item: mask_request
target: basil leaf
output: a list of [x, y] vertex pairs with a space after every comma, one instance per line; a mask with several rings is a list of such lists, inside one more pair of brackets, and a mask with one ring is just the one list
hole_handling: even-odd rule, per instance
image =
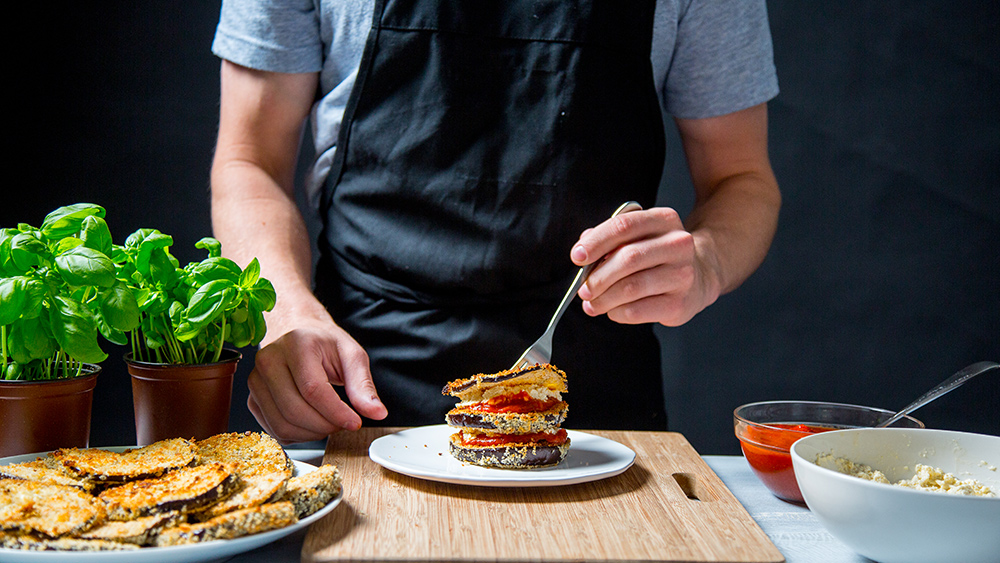
[[227, 258], [221, 257], [213, 257], [204, 260], [191, 267], [190, 273], [197, 285], [201, 286], [213, 280], [225, 280], [235, 284], [240, 283], [242, 273], [240, 267], [233, 261]]
[[260, 273], [260, 266], [257, 258], [254, 258], [242, 273], [239, 280], [239, 285], [244, 288], [251, 288], [258, 280]]
[[175, 336], [182, 341], [190, 340], [196, 336], [201, 329], [222, 315], [237, 293], [234, 283], [222, 280], [214, 280], [198, 288], [193, 295], [184, 313], [182, 322], [175, 330]]
[[162, 335], [169, 332], [169, 328], [164, 323], [160, 314], [155, 316], [143, 316], [141, 323], [141, 330], [147, 347], [154, 349], [161, 347], [165, 344], [165, 339]]
[[227, 333], [225, 340], [237, 348], [241, 348], [249, 345], [252, 340], [254, 335], [253, 331], [254, 327], [252, 320], [245, 316], [242, 322], [234, 322], [226, 325]]
[[185, 310], [185, 306], [179, 301], [172, 301], [166, 314], [173, 326], [179, 325], [182, 321]]
[[17, 273], [24, 273], [16, 269], [11, 257], [11, 242], [14, 236], [19, 232], [14, 229], [4, 228], [0, 230], [0, 274], [7, 275]]
[[120, 331], [128, 332], [138, 327], [140, 320], [139, 306], [135, 296], [124, 284], [118, 283], [100, 293], [101, 299], [100, 311], [103, 317], [110, 327]]
[[35, 359], [45, 359], [54, 355], [57, 351], [57, 343], [49, 332], [43, 317], [34, 317], [36, 318], [22, 319], [13, 324], [8, 339], [8, 347], [10, 355], [15, 361], [23, 364]]
[[136, 269], [145, 276], [150, 276], [149, 265], [152, 254], [157, 250], [163, 250], [170, 247], [173, 243], [173, 238], [154, 229], [140, 229], [135, 232], [126, 239], [125, 248], [132, 251]]
[[128, 263], [128, 253], [124, 247], [116, 245], [112, 245], [112, 249], [110, 257], [115, 264], [124, 265]]
[[78, 301], [58, 295], [50, 302], [49, 313], [49, 321], [52, 334], [61, 349], [73, 358], [79, 361], [89, 363], [98, 363], [106, 359], [107, 355], [100, 348], [97, 341], [98, 330], [93, 315], [89, 309]]
[[22, 366], [23, 365], [15, 361], [13, 361], [8, 364], [6, 369], [0, 375], [2, 379], [11, 380], [18, 380], [23, 370]]
[[257, 308], [263, 311], [271, 311], [276, 303], [276, 293], [273, 286], [270, 281], [264, 278], [260, 278], [256, 282], [253, 287], [247, 290], [248, 297], [251, 303]]
[[84, 244], [82, 239], [74, 237], [65, 237], [57, 242], [52, 248], [52, 253], [58, 256], [59, 255]]
[[111, 326], [101, 312], [99, 312], [93, 316], [99, 332], [105, 339], [114, 344], [121, 345], [125, 345], [129, 343], [125, 333]]
[[141, 245], [143, 240], [155, 234], [163, 234], [154, 229], [142, 228], [144, 229], [138, 229], [127, 237], [125, 242], [124, 249], [131, 251], [136, 251]]
[[57, 269], [68, 284], [79, 286], [88, 285], [102, 287], [111, 287], [116, 281], [114, 265], [106, 255], [85, 246], [78, 246], [56, 257], [55, 262]]
[[23, 232], [14, 236], [11, 241], [11, 258], [16, 268], [21, 272], [26, 272], [35, 266], [40, 266], [48, 262], [51, 255], [46, 245], [32, 232], [27, 233]]
[[217, 239], [210, 237], [204, 237], [194, 244], [196, 248], [208, 250], [209, 258], [217, 258], [221, 256], [221, 244]]
[[149, 253], [146, 264], [146, 274], [153, 283], [165, 287], [171, 287], [177, 284], [179, 278], [176, 261], [173, 258], [165, 249], [158, 248]]
[[8, 325], [19, 319], [27, 301], [27, 291], [25, 285], [26, 278], [20, 277], [14, 277], [10, 278], [0, 278], [0, 326]]
[[248, 307], [245, 305], [241, 305], [231, 311], [228, 318], [231, 323], [236, 324], [243, 323], [248, 319], [249, 315]]
[[79, 203], [73, 205], [61, 207], [49, 213], [43, 221], [40, 230], [45, 237], [51, 240], [57, 240], [78, 233], [85, 218], [90, 216], [105, 217], [105, 210], [97, 205], [86, 203]]
[[255, 346], [259, 345], [266, 333], [266, 324], [262, 312], [258, 310], [251, 310], [251, 319], [254, 324], [254, 333], [253, 338], [250, 343], [250, 345]]
[[167, 311], [171, 304], [171, 301], [163, 291], [151, 291], [143, 288], [137, 295], [137, 302], [140, 308], [140, 312], [150, 316], [159, 315]]
[[[44, 310], [42, 303], [48, 292], [48, 286], [42, 281], [22, 276], [17, 276], [10, 278], [4, 278], [0, 284], [10, 279], [15, 286], [15, 290], [20, 294], [16, 299], [20, 300], [18, 305], [8, 305], [4, 298], [0, 296], [0, 325], [9, 323], [2, 321], [12, 314], [20, 313], [22, 319], [34, 318], [40, 316]], [[1, 295], [5, 290], [0, 289]]]
[[105, 220], [96, 216], [88, 216], [83, 221], [80, 236], [84, 245], [105, 255], [111, 257], [113, 245], [112, 238], [109, 228]]

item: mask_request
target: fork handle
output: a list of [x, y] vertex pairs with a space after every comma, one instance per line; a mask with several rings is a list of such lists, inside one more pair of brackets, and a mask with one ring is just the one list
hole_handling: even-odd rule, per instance
[[559, 321], [578, 291], [580, 289], [595, 266], [595, 264], [589, 264], [579, 269], [570, 288], [563, 297], [558, 307], [547, 326], [545, 333], [549, 335], [554, 332], [554, 328]]
[[[542, 343], [545, 343], [546, 357], [551, 353], [551, 345], [555, 327], [568, 307], [569, 304], [587, 279], [590, 273], [598, 263], [596, 261], [581, 268], [577, 273], [572, 284], [564, 296], [542, 336], [533, 344], [527, 348], [511, 369], [518, 370], [528, 355]], [[634, 201], [630, 201], [621, 205], [611, 216], [611, 219], [622, 213], [642, 209], [641, 205]]]
[[[577, 273], [572, 284], [560, 303], [549, 323], [546, 329], [546, 334], [550, 334], [565, 312], [568, 306], [587, 279], [592, 270], [596, 267], [597, 261], [582, 267]], [[641, 205], [633, 200], [620, 205], [611, 216], [612, 219], [622, 213], [643, 209]]]

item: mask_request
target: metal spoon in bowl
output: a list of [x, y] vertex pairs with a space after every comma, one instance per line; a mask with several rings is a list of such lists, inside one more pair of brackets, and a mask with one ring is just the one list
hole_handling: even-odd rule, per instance
[[887, 420], [877, 424], [876, 428], [886, 427], [913, 411], [936, 399], [960, 386], [970, 379], [983, 372], [1000, 367], [999, 363], [988, 361], [983, 361], [969, 365], [956, 373], [905, 407]]

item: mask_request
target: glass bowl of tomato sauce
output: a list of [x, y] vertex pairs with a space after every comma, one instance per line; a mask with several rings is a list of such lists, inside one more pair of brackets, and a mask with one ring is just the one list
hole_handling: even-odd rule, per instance
[[[895, 412], [877, 408], [839, 403], [803, 401], [770, 401], [745, 404], [735, 409], [734, 414], [735, 433], [740, 442], [743, 453], [752, 470], [770, 491], [783, 500], [802, 504], [804, 501], [795, 478], [790, 453], [791, 445], [799, 439], [810, 435], [833, 430], [872, 427], [892, 416]], [[912, 428], [924, 428], [924, 424], [915, 418], [907, 416], [892, 424], [893, 427]]]

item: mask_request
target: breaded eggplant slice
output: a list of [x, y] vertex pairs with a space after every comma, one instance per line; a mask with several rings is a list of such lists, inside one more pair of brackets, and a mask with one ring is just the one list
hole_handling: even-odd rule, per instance
[[53, 454], [73, 475], [100, 483], [114, 484], [160, 476], [169, 471], [190, 465], [197, 460], [195, 443], [185, 439], [178, 438], [160, 441], [140, 448], [127, 449], [120, 453], [96, 448], [81, 449], [71, 448], [56, 450]]
[[89, 540], [99, 540], [132, 544], [139, 546], [151, 545], [162, 530], [177, 525], [184, 519], [180, 512], [169, 512], [162, 514], [148, 516], [126, 521], [120, 521], [108, 520], [80, 534], [79, 538]]
[[77, 477], [72, 474], [55, 458], [51, 456], [44, 456], [31, 461], [0, 466], [0, 478], [8, 478], [50, 483], [76, 487], [87, 492], [93, 491], [94, 483], [88, 480]]
[[156, 546], [166, 546], [196, 543], [222, 539], [231, 539], [263, 532], [284, 527], [298, 522], [294, 506], [289, 502], [276, 502], [239, 510], [216, 517], [206, 522], [195, 524], [184, 524], [164, 530], [157, 538]]
[[240, 509], [249, 508], [263, 504], [273, 497], [283, 491], [288, 480], [284, 473], [272, 473], [263, 475], [251, 475], [239, 479], [239, 483], [232, 495], [220, 502], [210, 505], [205, 509], [191, 514], [191, 518], [197, 521], [206, 521], [225, 513]]
[[481, 466], [505, 469], [534, 469], [556, 465], [564, 459], [570, 447], [571, 441], [568, 437], [562, 444], [555, 444], [547, 442], [523, 443], [514, 443], [497, 446], [479, 446], [462, 444], [461, 431], [449, 436], [449, 452], [458, 460]]
[[567, 381], [566, 374], [551, 364], [537, 364], [518, 370], [506, 370], [492, 374], [477, 374], [468, 378], [451, 381], [442, 388], [442, 394], [458, 397], [462, 403], [477, 402], [490, 399], [495, 396], [513, 394], [523, 390], [534, 396], [540, 391], [552, 396], [558, 397], [560, 393], [567, 392]]
[[70, 538], [65, 537], [53, 539], [31, 534], [5, 534], [0, 534], [0, 547], [11, 549], [18, 549], [32, 551], [62, 551], [85, 552], [117, 551], [139, 550], [139, 546], [131, 544], [111, 541]]
[[231, 495], [238, 485], [238, 477], [228, 465], [217, 462], [207, 464], [177, 469], [159, 478], [134, 481], [102, 491], [97, 497], [107, 503], [108, 518], [114, 520], [129, 520], [145, 516], [175, 511], [185, 514], [195, 512], [224, 499]]
[[241, 478], [240, 486], [229, 498], [193, 516], [197, 520], [207, 520], [230, 511], [261, 505], [280, 492], [293, 471], [293, 464], [280, 444], [268, 434], [259, 432], [244, 432], [219, 434], [196, 443], [200, 464], [215, 461], [232, 465]]
[[558, 427], [564, 422], [568, 412], [568, 404], [564, 401], [559, 401], [547, 410], [536, 412], [484, 412], [461, 406], [452, 409], [446, 415], [446, 423], [453, 427], [487, 430], [510, 434], [527, 434], [545, 432]]
[[0, 528], [11, 531], [34, 532], [53, 537], [76, 533], [85, 530], [105, 518], [105, 506], [103, 502], [75, 487], [55, 484], [15, 479], [1, 479], [0, 484]]
[[290, 478], [283, 492], [274, 497], [273, 501], [289, 501], [294, 505], [298, 519], [302, 519], [316, 512], [326, 505], [340, 493], [342, 488], [341, 478], [337, 467], [333, 465], [321, 465], [316, 470]]
[[238, 473], [242, 476], [283, 473], [288, 477], [292, 476], [293, 464], [280, 444], [272, 437], [266, 433], [249, 431], [241, 433], [224, 433], [196, 442], [196, 451], [202, 463], [215, 461], [234, 464]]

